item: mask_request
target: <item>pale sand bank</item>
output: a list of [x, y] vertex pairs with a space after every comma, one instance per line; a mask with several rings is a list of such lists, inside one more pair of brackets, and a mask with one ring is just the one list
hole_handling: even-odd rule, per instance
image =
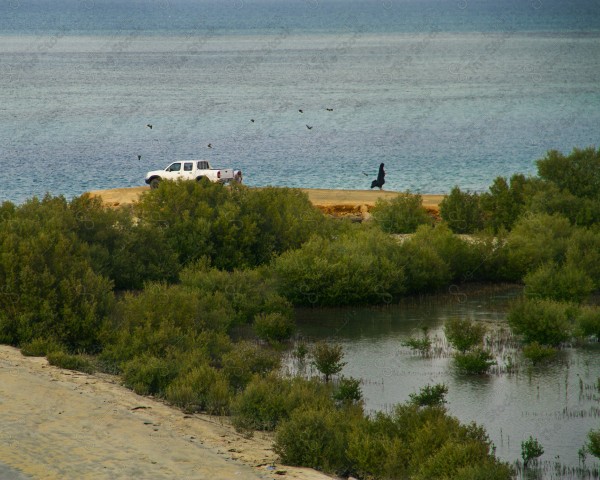
[[[300, 189], [307, 193], [310, 200], [315, 206], [324, 208], [333, 207], [359, 207], [363, 205], [370, 207], [374, 206], [378, 198], [389, 199], [395, 197], [400, 192], [372, 190], [346, 190], [324, 189]], [[139, 187], [123, 188], [91, 191], [90, 195], [99, 196], [108, 205], [126, 205], [137, 201], [142, 193], [149, 190], [149, 187]], [[437, 210], [440, 203], [445, 195], [422, 195], [423, 199], [423, 206], [429, 209]]]
[[278, 460], [271, 448], [271, 436], [258, 433], [251, 440], [238, 435], [231, 426], [221, 423], [220, 418], [201, 415], [189, 416], [156, 400], [140, 396], [118, 384], [117, 378], [105, 375], [89, 375], [49, 366], [44, 358], [23, 357], [17, 349], [0, 345], [0, 463], [27, 476], [37, 479], [209, 479], [274, 479], [322, 480], [331, 478], [313, 470], [276, 465], [276, 470], [286, 470], [286, 475], [278, 475], [267, 467]]

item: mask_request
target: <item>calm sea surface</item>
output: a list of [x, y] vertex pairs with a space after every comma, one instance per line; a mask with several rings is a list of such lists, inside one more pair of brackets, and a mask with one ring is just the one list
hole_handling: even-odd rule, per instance
[[496, 176], [535, 172], [535, 161], [551, 149], [563, 150], [600, 144], [600, 2], [596, 0], [489, 0], [1, 0], [0, 5], [0, 200], [20, 201], [48, 191], [70, 197], [91, 189], [142, 185], [145, 171], [164, 167], [171, 159], [208, 158], [217, 166], [242, 168], [248, 185], [367, 189], [381, 161], [386, 163], [388, 189], [430, 193], [447, 192], [453, 186], [484, 191]]

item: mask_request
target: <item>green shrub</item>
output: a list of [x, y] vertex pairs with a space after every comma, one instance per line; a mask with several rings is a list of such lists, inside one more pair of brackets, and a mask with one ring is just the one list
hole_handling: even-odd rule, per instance
[[297, 250], [286, 252], [275, 260], [274, 267], [276, 273], [280, 292], [293, 303], [299, 305], [338, 305], [377, 303], [389, 303], [405, 291], [403, 266], [406, 262], [396, 241], [378, 230], [359, 228], [350, 233], [345, 233], [334, 239], [314, 237]]
[[531, 343], [535, 341], [543, 345], [556, 346], [570, 338], [572, 334], [574, 319], [579, 311], [571, 305], [550, 300], [536, 299], [523, 299], [514, 303], [511, 307], [508, 314], [508, 323], [515, 334], [522, 336], [525, 343]]
[[455, 233], [462, 233], [460, 234], [472, 233], [483, 228], [483, 213], [480, 204], [480, 198], [477, 193], [463, 192], [456, 185], [446, 197], [441, 201], [439, 206], [441, 218], [445, 221], [451, 230]]
[[285, 400], [289, 387], [289, 382], [274, 376], [264, 377], [255, 377], [240, 394], [236, 396], [232, 406], [232, 422], [237, 431], [273, 430], [283, 418], [287, 418], [289, 414]]
[[508, 267], [513, 280], [520, 280], [529, 272], [536, 269], [543, 264], [552, 261], [560, 263], [565, 257], [569, 238], [573, 231], [568, 219], [558, 215], [536, 214], [529, 214], [524, 216], [517, 222], [507, 238], [508, 246]]
[[328, 472], [344, 473], [348, 468], [349, 464], [346, 454], [347, 437], [352, 417], [345, 411], [333, 410], [297, 409], [291, 413], [290, 418], [281, 422], [276, 431], [274, 450], [281, 458], [282, 463], [295, 466], [305, 466]]
[[[469, 248], [470, 254], [474, 256], [474, 266], [468, 263], [469, 267], [461, 280], [470, 281], [499, 281], [514, 280], [514, 273], [510, 271], [508, 260], [508, 249], [507, 235], [504, 231], [496, 234], [491, 234], [488, 232], [480, 232], [474, 236], [469, 244]], [[467, 265], [467, 259], [464, 264]]]
[[159, 358], [145, 354], [124, 363], [122, 368], [123, 372], [123, 378], [125, 386], [133, 390], [140, 395], [152, 395], [163, 396], [168, 386], [178, 375], [180, 366], [172, 359]]
[[372, 211], [373, 218], [378, 226], [386, 233], [395, 233], [397, 234], [414, 232], [419, 225], [433, 223], [432, 219], [422, 205], [422, 196], [408, 192], [400, 193], [394, 198], [389, 200], [383, 199], [378, 199]]
[[[228, 412], [229, 408], [229, 398], [228, 391], [223, 398], [221, 390], [223, 384], [227, 387], [228, 383], [221, 372], [207, 365], [202, 365], [179, 375], [166, 387], [165, 399], [171, 403], [181, 408], [186, 412], [190, 413], [200, 411], [206, 411], [211, 414], [224, 414]], [[216, 398], [221, 398], [222, 401], [215, 402]]]
[[448, 392], [448, 387], [444, 384], [437, 384], [435, 385], [427, 385], [421, 388], [418, 394], [410, 394], [409, 397], [411, 402], [416, 405], [421, 407], [440, 406], [447, 403], [445, 397]]
[[489, 192], [483, 193], [480, 198], [481, 207], [483, 211], [485, 227], [489, 228], [495, 232], [502, 230], [510, 230], [524, 210], [525, 200], [524, 192], [527, 181], [524, 176], [520, 174], [511, 176], [510, 183], [503, 177], [497, 177], [489, 188]]
[[340, 372], [346, 364], [346, 362], [342, 362], [343, 354], [343, 350], [341, 345], [330, 344], [325, 342], [317, 342], [312, 349], [313, 362], [312, 362], [319, 372], [325, 376], [325, 381], [329, 382], [331, 376]]
[[525, 286], [525, 296], [532, 298], [543, 298], [571, 302], [580, 303], [586, 300], [594, 289], [594, 283], [584, 271], [570, 264], [564, 264], [560, 266], [553, 262], [549, 262], [540, 266], [537, 270], [529, 272], [524, 278]]
[[52, 338], [36, 338], [20, 346], [21, 353], [25, 356], [43, 357], [48, 355], [50, 353], [56, 351], [63, 350], [63, 346], [58, 343]]
[[344, 377], [342, 376], [336, 386], [333, 395], [334, 400], [344, 405], [349, 404], [357, 404], [361, 402], [363, 398], [362, 394], [362, 390], [360, 386], [361, 380], [350, 377]]
[[271, 271], [264, 269], [235, 270], [231, 272], [219, 270], [210, 267], [206, 259], [202, 259], [184, 269], [180, 275], [182, 285], [197, 289], [203, 292], [223, 295], [229, 305], [233, 310], [233, 324], [250, 324], [258, 314], [278, 313], [289, 319], [293, 318], [293, 308], [289, 301], [277, 294], [275, 282]]
[[35, 198], [16, 208], [0, 220], [0, 283], [3, 287], [0, 297], [0, 340], [16, 345], [24, 344], [41, 337], [51, 337], [71, 351], [97, 352], [101, 347], [97, 333], [113, 306], [112, 284], [109, 280], [93, 271], [89, 247], [75, 236], [76, 220], [64, 198], [46, 196], [41, 201]]
[[368, 418], [357, 406], [340, 409], [307, 407], [294, 410], [288, 419], [281, 422], [276, 431], [275, 449], [284, 463], [313, 467], [332, 473], [356, 476], [363, 478], [413, 478], [418, 479], [447, 478], [509, 480], [512, 476], [512, 469], [507, 464], [499, 462], [493, 454], [493, 447], [483, 428], [476, 425], [461, 425], [457, 419], [448, 415], [443, 407], [437, 406], [420, 407], [412, 402], [395, 407], [391, 413], [377, 413]]
[[587, 451], [597, 458], [600, 458], [600, 430], [592, 430], [588, 432], [588, 441], [586, 445]]
[[595, 289], [600, 289], [600, 232], [582, 228], [575, 230], [568, 242], [566, 254], [566, 265], [571, 266], [587, 274], [592, 280]]
[[279, 313], [268, 313], [266, 314], [258, 314], [255, 318], [253, 326], [254, 330], [258, 337], [269, 342], [275, 343], [289, 340], [295, 331], [295, 325], [293, 321]]
[[222, 368], [225, 375], [234, 391], [238, 391], [243, 390], [255, 374], [264, 376], [278, 368], [280, 364], [280, 355], [276, 352], [264, 349], [256, 345], [249, 342], [238, 342], [232, 350], [224, 354], [222, 358]]
[[584, 306], [580, 310], [576, 318], [576, 325], [579, 335], [584, 336], [594, 336], [598, 342], [600, 339], [600, 308]]
[[442, 261], [449, 267], [449, 275], [453, 280], [462, 281], [469, 281], [477, 278], [477, 272], [483, 261], [481, 253], [481, 247], [477, 244], [479, 240], [467, 241], [452, 233], [452, 232], [445, 223], [439, 223], [432, 227], [426, 226], [420, 226], [411, 240], [431, 247]]
[[527, 359], [531, 360], [534, 365], [536, 365], [542, 362], [551, 358], [555, 357], [557, 352], [556, 348], [549, 346], [540, 345], [538, 342], [535, 341], [528, 344], [523, 347], [523, 354]]
[[189, 287], [177, 285], [169, 286], [162, 284], [147, 284], [143, 292], [137, 295], [126, 293], [118, 304], [114, 314], [104, 333], [105, 342], [107, 346], [102, 354], [103, 358], [117, 365], [122, 362], [146, 353], [158, 357], [163, 357], [173, 350], [180, 351], [203, 350], [201, 339], [203, 332], [224, 333], [229, 326], [233, 313], [231, 307], [222, 294], [206, 292]]
[[174, 282], [177, 278], [177, 273], [180, 268], [176, 252], [169, 244], [164, 234], [164, 226], [159, 223], [139, 222], [134, 216], [130, 208], [123, 207], [116, 209], [104, 207], [100, 198], [85, 194], [72, 200], [69, 207], [76, 220], [75, 231], [78, 237], [89, 245], [95, 271], [110, 278], [117, 289], [141, 289], [145, 282], [156, 281]]
[[521, 455], [524, 462], [525, 469], [528, 465], [532, 461], [537, 461], [537, 458], [543, 455], [544, 451], [543, 447], [537, 440], [531, 436], [526, 440], [521, 442]]
[[432, 342], [428, 335], [423, 336], [425, 337], [419, 338], [412, 337], [400, 343], [403, 345], [410, 348], [415, 351], [419, 352], [422, 355], [427, 355], [430, 353]]
[[569, 219], [572, 224], [583, 226], [592, 226], [600, 221], [600, 201], [596, 199], [577, 197], [567, 190], [559, 188], [558, 186], [550, 182], [544, 181], [540, 181], [533, 183], [527, 202], [527, 209], [533, 213], [559, 214]]
[[47, 357], [49, 364], [66, 369], [79, 371], [91, 374], [96, 370], [90, 360], [80, 355], [74, 355], [58, 350], [54, 350], [47, 353]]
[[555, 150], [548, 151], [545, 157], [537, 161], [538, 173], [541, 178], [554, 183], [561, 189], [567, 190], [577, 197], [590, 198], [597, 198], [600, 194], [600, 149], [597, 150], [593, 147], [582, 149], [574, 148], [572, 152], [567, 156]]
[[463, 320], [455, 318], [445, 322], [444, 329], [445, 334], [449, 342], [454, 348], [463, 353], [477, 345], [481, 344], [486, 331], [485, 325], [467, 320]]
[[405, 286], [408, 293], [423, 293], [429, 291], [433, 291], [443, 286], [448, 285], [452, 276], [449, 266], [440, 256], [436, 251], [434, 246], [424, 237], [419, 236], [405, 240], [400, 246], [400, 255], [399, 266], [403, 267], [405, 275]]
[[485, 374], [492, 365], [496, 364], [496, 362], [491, 354], [481, 348], [478, 348], [465, 353], [456, 353], [454, 356], [454, 362], [459, 371], [467, 374], [478, 375]]
[[254, 190], [240, 185], [225, 186], [215, 183], [190, 181], [186, 182], [163, 182], [160, 189], [151, 190], [143, 195], [136, 207], [136, 213], [143, 225], [159, 225], [163, 228], [165, 237], [172, 248], [178, 252], [180, 262], [185, 265], [207, 255], [216, 268], [230, 270], [261, 265], [267, 263], [275, 256], [289, 249], [297, 248], [313, 234], [328, 230], [328, 222], [319, 210], [312, 206], [306, 194], [295, 189], [268, 187]]
[[[502, 479], [507, 480], [513, 478], [512, 471], [508, 464], [503, 464], [488, 458], [489, 445], [477, 440], [471, 440], [453, 439], [445, 442], [437, 452], [422, 466], [414, 477], [415, 480], [446, 479], [479, 479], [483, 480]], [[473, 461], [478, 458], [478, 462]]]

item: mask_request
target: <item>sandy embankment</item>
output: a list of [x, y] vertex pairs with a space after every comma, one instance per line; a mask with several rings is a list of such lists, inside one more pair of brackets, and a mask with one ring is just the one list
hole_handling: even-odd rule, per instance
[[36, 479], [211, 479], [257, 479], [290, 478], [302, 480], [321, 480], [330, 478], [313, 470], [276, 465], [275, 469], [269, 468], [277, 459], [271, 448], [271, 437], [259, 433], [249, 440], [241, 436], [219, 418], [202, 415], [187, 415], [158, 401], [137, 395], [119, 384], [115, 376], [90, 375], [49, 366], [44, 358], [25, 357], [12, 347], [0, 345], [0, 462]]
[[[400, 192], [371, 190], [346, 190], [324, 189], [300, 189], [306, 193], [313, 204], [326, 213], [337, 216], [362, 216], [375, 205], [377, 199], [382, 198], [389, 199], [395, 197]], [[142, 193], [149, 190], [149, 186], [91, 191], [92, 195], [101, 197], [104, 203], [110, 206], [127, 205], [137, 201]], [[433, 214], [437, 214], [439, 205], [444, 195], [423, 195], [423, 206]]]

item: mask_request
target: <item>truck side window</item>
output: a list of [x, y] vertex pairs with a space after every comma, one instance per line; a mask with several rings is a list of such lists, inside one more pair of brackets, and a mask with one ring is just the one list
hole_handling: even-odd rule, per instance
[[208, 162], [206, 161], [199, 161], [197, 165], [197, 168], [201, 170], [205, 170], [209, 168], [208, 166]]
[[181, 163], [173, 163], [168, 169], [167, 171], [176, 172], [180, 171], [181, 169]]
[[188, 171], [188, 172], [193, 170], [193, 163], [184, 163], [184, 171]]

